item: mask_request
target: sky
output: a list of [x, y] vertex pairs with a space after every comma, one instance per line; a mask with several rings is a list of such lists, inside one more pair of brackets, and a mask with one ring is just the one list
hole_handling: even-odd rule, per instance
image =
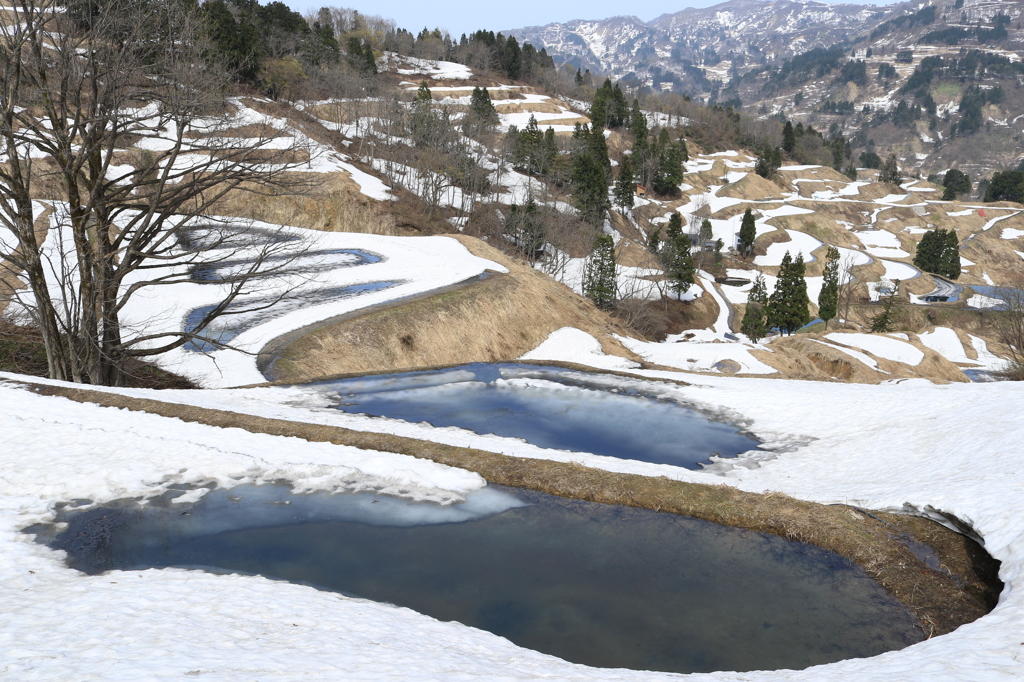
[[[553, 2], [549, 0], [519, 0], [515, 2], [486, 1], [429, 3], [422, 0], [283, 0], [294, 9], [303, 12], [325, 6], [349, 7], [364, 13], [394, 19], [398, 25], [415, 33], [425, 27], [446, 29], [456, 38], [463, 33], [470, 33], [481, 28], [497, 31], [578, 19], [601, 19], [618, 15], [635, 15], [646, 22], [663, 14], [677, 12], [689, 7], [708, 7], [724, 0], [634, 0], [628, 3], [609, 0], [591, 0], [585, 3]], [[858, 0], [863, 4], [890, 4], [884, 0]]]

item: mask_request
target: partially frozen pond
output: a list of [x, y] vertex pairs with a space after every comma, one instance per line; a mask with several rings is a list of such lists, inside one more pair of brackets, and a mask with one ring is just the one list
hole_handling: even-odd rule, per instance
[[712, 455], [731, 456], [757, 448], [759, 442], [733, 425], [719, 422], [691, 407], [643, 392], [643, 382], [614, 381], [614, 377], [558, 368], [511, 364], [473, 364], [446, 370], [361, 377], [311, 385], [329, 396], [336, 408], [346, 412], [399, 419], [409, 422], [427, 422], [436, 427], [461, 427], [477, 433], [521, 438], [537, 446], [673, 465], [696, 469]]
[[445, 507], [366, 493], [293, 495], [286, 485], [213, 490], [196, 504], [174, 504], [165, 497], [143, 507], [130, 503], [61, 514], [70, 525], [50, 542], [55, 549], [67, 550], [70, 566], [92, 574], [107, 570], [173, 566], [262, 575], [403, 606], [442, 620], [452, 620], [495, 633], [525, 647], [587, 665], [682, 672], [800, 668], [902, 648], [923, 638], [911, 615], [860, 569], [838, 556], [812, 546], [665, 513], [569, 500], [529, 491], [489, 488], [470, 494], [466, 502]]

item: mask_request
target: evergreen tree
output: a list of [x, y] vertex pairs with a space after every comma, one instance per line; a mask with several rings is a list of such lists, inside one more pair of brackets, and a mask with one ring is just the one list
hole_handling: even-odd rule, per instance
[[895, 154], [890, 154], [881, 171], [878, 177], [878, 182], [899, 186], [903, 179], [899, 169], [897, 160]]
[[949, 201], [955, 200], [958, 195], [967, 194], [971, 192], [972, 186], [969, 176], [956, 168], [947, 171], [943, 179], [944, 191], [942, 199]]
[[428, 82], [425, 80], [421, 82], [417, 92], [417, 96], [416, 98], [417, 102], [432, 102], [432, 94]]
[[615, 202], [620, 208], [624, 212], [634, 206], [635, 185], [631, 157], [627, 155], [625, 155], [619, 167], [619, 172], [614, 191]]
[[925, 233], [917, 247], [917, 251], [913, 261], [914, 265], [922, 270], [952, 279], [957, 279], [961, 273], [958, 238], [954, 229], [947, 230], [939, 228]]
[[793, 126], [791, 122], [787, 121], [783, 130], [783, 142], [782, 146], [783, 150], [790, 154], [794, 152], [796, 145], [796, 138]]
[[945, 235], [941, 257], [944, 268], [944, 272], [940, 273], [953, 280], [958, 279], [961, 273], [961, 268], [958, 239], [955, 230], [949, 229]]
[[583, 125], [573, 159], [572, 184], [571, 196], [574, 204], [580, 214], [581, 218], [592, 225], [600, 227], [603, 223], [605, 211], [609, 208], [608, 196], [608, 180], [604, 166], [594, 155], [589, 143], [591, 136]]
[[583, 85], [584, 81], [580, 68], [578, 68], [575, 77], [575, 86], [580, 87]]
[[[469, 110], [464, 118], [462, 127], [464, 133], [471, 136], [481, 133], [493, 131], [500, 122], [498, 115], [492, 104], [490, 96], [485, 88], [474, 87], [471, 97]], [[517, 144], [519, 139], [517, 130], [514, 134]]]
[[672, 288], [678, 294], [683, 294], [695, 281], [695, 269], [691, 253], [691, 245], [689, 235], [682, 231], [682, 216], [677, 212], [673, 212], [668, 224], [665, 244], [661, 248], [661, 259]]
[[775, 289], [769, 298], [768, 308], [766, 316], [768, 329], [777, 329], [786, 334], [791, 334], [809, 322], [810, 318], [808, 307], [809, 303], [804, 275], [805, 268], [801, 253], [794, 261], [787, 250], [781, 264]]
[[631, 112], [630, 121], [630, 130], [636, 140], [642, 139], [646, 142], [649, 132], [649, 130], [646, 116], [641, 109], [638, 100], [634, 99]]
[[895, 305], [898, 299], [900, 280], [895, 280], [892, 284], [891, 288], [884, 301], [882, 311], [872, 319], [871, 330], [872, 333], [887, 333], [895, 331], [896, 317]]
[[603, 131], [608, 121], [608, 110], [613, 93], [610, 80], [606, 80], [603, 86], [596, 90], [590, 112], [591, 125], [593, 129]]
[[611, 308], [614, 303], [616, 295], [616, 283], [614, 241], [610, 235], [603, 234], [597, 237], [593, 251], [587, 262], [584, 277], [584, 295], [589, 298], [599, 307], [605, 309]]
[[753, 249], [754, 242], [756, 238], [756, 226], [754, 216], [750, 208], [746, 208], [742, 218], [741, 225], [738, 235], [738, 249], [744, 255], [750, 255]]
[[767, 335], [766, 314], [768, 299], [765, 280], [762, 273], [758, 273], [757, 277], [751, 290], [748, 294], [748, 300], [741, 327], [741, 333], [745, 334], [750, 340], [756, 343]]
[[611, 162], [603, 129], [598, 127], [592, 127], [589, 142], [590, 152], [594, 158], [603, 168], [606, 180], [606, 186], [611, 177]]
[[[653, 181], [653, 186], [656, 192], [663, 194], [673, 193], [682, 181], [684, 174], [683, 162], [684, 158], [679, 144], [659, 144], [658, 166]], [[662, 130], [667, 135], [667, 131]]]
[[656, 228], [651, 234], [648, 239], [648, 249], [655, 254], [659, 254], [661, 247], [661, 243], [660, 228]]
[[818, 298], [819, 316], [825, 323], [826, 329], [829, 321], [835, 317], [838, 310], [839, 288], [839, 267], [840, 253], [835, 247], [829, 246], [826, 255], [826, 262], [822, 288]]
[[781, 149], [777, 147], [763, 147], [759, 153], [755, 165], [755, 172], [762, 177], [770, 179], [781, 166], [782, 160], [782, 156]]

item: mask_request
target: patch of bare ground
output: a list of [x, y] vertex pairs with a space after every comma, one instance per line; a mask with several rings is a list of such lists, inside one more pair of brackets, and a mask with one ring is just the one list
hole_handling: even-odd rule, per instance
[[[780, 493], [757, 494], [741, 491], [723, 484], [698, 484], [589, 468], [579, 464], [520, 458], [397, 436], [253, 416], [61, 386], [32, 386], [34, 392], [216, 426], [404, 454], [476, 472], [491, 483], [606, 504], [616, 504], [673, 513], [813, 544], [841, 555], [856, 563], [916, 615], [926, 636], [945, 634], [986, 614], [994, 605], [1003, 586], [998, 579], [998, 563], [972, 541], [931, 521], [869, 512], [844, 505], [823, 505], [795, 499]], [[907, 547], [908, 539], [932, 548], [943, 568], [933, 571]]]
[[472, 237], [455, 235], [473, 253], [507, 267], [511, 271], [455, 290], [343, 319], [310, 331], [282, 349], [272, 371], [275, 378], [292, 381], [307, 381], [335, 374], [392, 371], [470, 362], [512, 361], [542, 343], [553, 331], [568, 326], [579, 328], [597, 337], [606, 353], [640, 361], [610, 334], [629, 335], [629, 331], [584, 299], [563, 285]]

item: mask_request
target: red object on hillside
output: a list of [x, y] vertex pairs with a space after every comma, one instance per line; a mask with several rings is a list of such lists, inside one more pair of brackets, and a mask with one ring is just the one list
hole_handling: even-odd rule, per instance
[[984, 209], [979, 209], [978, 212], [979, 216], [984, 218], [986, 215]]

